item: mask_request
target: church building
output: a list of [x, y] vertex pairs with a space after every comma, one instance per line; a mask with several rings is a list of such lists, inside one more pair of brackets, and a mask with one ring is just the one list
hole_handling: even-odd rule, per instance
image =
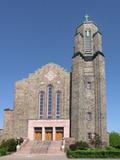
[[84, 22], [76, 28], [74, 39], [74, 52], [72, 58], [72, 68], [71, 72], [68, 72], [63, 68], [56, 64], [51, 63], [44, 66], [39, 69], [34, 73], [29, 75], [27, 79], [16, 82], [15, 86], [14, 105], [13, 110], [8, 108], [4, 110], [4, 128], [0, 130], [0, 139], [15, 138], [28, 138], [29, 140], [48, 141], [54, 141], [72, 137], [77, 141], [85, 141], [89, 143], [90, 139], [96, 134], [100, 136], [103, 143], [107, 145], [108, 143], [108, 136], [106, 124], [106, 109], [105, 68], [105, 58], [104, 54], [102, 50], [102, 35], [99, 30], [96, 24], [95, 24], [86, 16]]

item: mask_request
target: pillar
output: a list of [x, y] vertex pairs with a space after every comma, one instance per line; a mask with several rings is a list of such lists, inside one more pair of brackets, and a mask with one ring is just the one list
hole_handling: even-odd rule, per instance
[[45, 127], [42, 127], [42, 141], [46, 140], [45, 139]]
[[55, 141], [56, 140], [55, 135], [55, 127], [53, 127], [53, 141]]

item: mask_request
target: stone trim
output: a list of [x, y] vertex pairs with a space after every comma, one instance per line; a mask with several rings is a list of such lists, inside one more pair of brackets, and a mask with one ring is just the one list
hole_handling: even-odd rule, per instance
[[13, 111], [13, 110], [9, 108], [5, 108], [4, 111]]
[[76, 57], [76, 56], [80, 56], [81, 57], [86, 61], [93, 61], [96, 57], [97, 56], [100, 54], [101, 55], [104, 57], [105, 57], [103, 53], [99, 51], [96, 52], [96, 54], [95, 52], [93, 56], [85, 56], [80, 52], [75, 53], [73, 57], [72, 58], [72, 59]]
[[93, 34], [93, 37], [98, 33], [102, 35], [103, 34], [99, 31], [97, 31], [97, 32]]

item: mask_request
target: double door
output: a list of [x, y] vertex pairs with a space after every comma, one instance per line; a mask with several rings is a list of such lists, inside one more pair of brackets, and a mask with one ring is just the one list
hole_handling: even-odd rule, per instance
[[[64, 130], [63, 127], [56, 127], [55, 130], [54, 136], [55, 135], [54, 139], [58, 141], [63, 139], [64, 134]], [[44, 140], [48, 141], [52, 141], [53, 139], [53, 128], [51, 127], [45, 127], [45, 132], [44, 136], [45, 136], [44, 138], [43, 136]], [[42, 132], [42, 128], [40, 127], [35, 127], [34, 130], [34, 140], [41, 141], [42, 141]]]

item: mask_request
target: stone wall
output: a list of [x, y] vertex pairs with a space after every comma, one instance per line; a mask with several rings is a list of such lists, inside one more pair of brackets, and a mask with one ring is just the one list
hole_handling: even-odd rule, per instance
[[83, 96], [84, 92], [84, 88], [83, 73], [83, 61], [82, 57], [78, 56], [77, 56], [73, 59], [72, 82], [72, 96], [71, 113], [71, 136], [75, 138], [77, 140], [84, 140], [85, 142], [86, 138], [86, 135], [85, 137], [86, 132], [85, 127], [83, 126], [85, 126], [84, 109], [84, 100]]
[[0, 144], [2, 142], [3, 138], [3, 129], [0, 129]]
[[4, 123], [3, 136], [4, 139], [8, 139], [13, 137], [13, 111], [8, 108], [4, 110]]
[[104, 58], [102, 55], [98, 54], [98, 56], [92, 61], [86, 61], [79, 55], [74, 58], [73, 59], [72, 81], [72, 95], [71, 116], [71, 136], [76, 138], [76, 140], [83, 140], [89, 142], [89, 134], [96, 133], [101, 137], [103, 143], [107, 143], [108, 145], [108, 139], [106, 123], [106, 96], [105, 89], [105, 65]]
[[[90, 21], [87, 21], [78, 27], [76, 31], [75, 38], [75, 52], [72, 61], [72, 77], [71, 81], [72, 85], [72, 90], [71, 95], [72, 93], [71, 114], [71, 135], [73, 138], [74, 136], [77, 141], [81, 141], [80, 140], [89, 142], [92, 137], [96, 132], [101, 138], [103, 143], [107, 145], [108, 143], [108, 137], [106, 123], [106, 95], [105, 90], [106, 92], [105, 75], [105, 61], [104, 56], [102, 52], [102, 36], [97, 27], [97, 26]], [[88, 52], [84, 49], [86, 45], [91, 46]], [[86, 35], [87, 31], [89, 32], [89, 35]], [[88, 41], [87, 36], [90, 38]]]
[[48, 111], [47, 105], [48, 93], [47, 95], [48, 90], [48, 86], [50, 83], [53, 87], [53, 102], [52, 115], [52, 119], [56, 119], [56, 92], [59, 91], [61, 92], [60, 111], [60, 119], [69, 119], [69, 106], [70, 98], [69, 100], [70, 92], [70, 74], [62, 68], [60, 66], [53, 64], [48, 64], [40, 69], [34, 73], [29, 75], [28, 79], [23, 80], [16, 83], [15, 89], [14, 110], [15, 111], [5, 111], [5, 117], [4, 130], [5, 134], [9, 137], [20, 137], [26, 138], [28, 135], [28, 121], [31, 120], [38, 120], [40, 119], [39, 110], [39, 95], [40, 91], [44, 91], [45, 95], [45, 101], [43, 118], [41, 119], [48, 119], [47, 115]]
[[96, 115], [95, 119], [96, 125], [95, 123], [96, 127], [95, 132], [99, 134], [103, 142], [103, 143], [107, 143], [108, 145], [109, 141], [108, 135], [109, 136], [107, 133], [107, 128], [106, 123], [107, 125], [106, 118], [106, 85], [105, 81], [106, 83], [105, 74], [105, 59], [102, 55], [98, 55], [94, 60], [94, 64], [95, 80], [95, 103]]

